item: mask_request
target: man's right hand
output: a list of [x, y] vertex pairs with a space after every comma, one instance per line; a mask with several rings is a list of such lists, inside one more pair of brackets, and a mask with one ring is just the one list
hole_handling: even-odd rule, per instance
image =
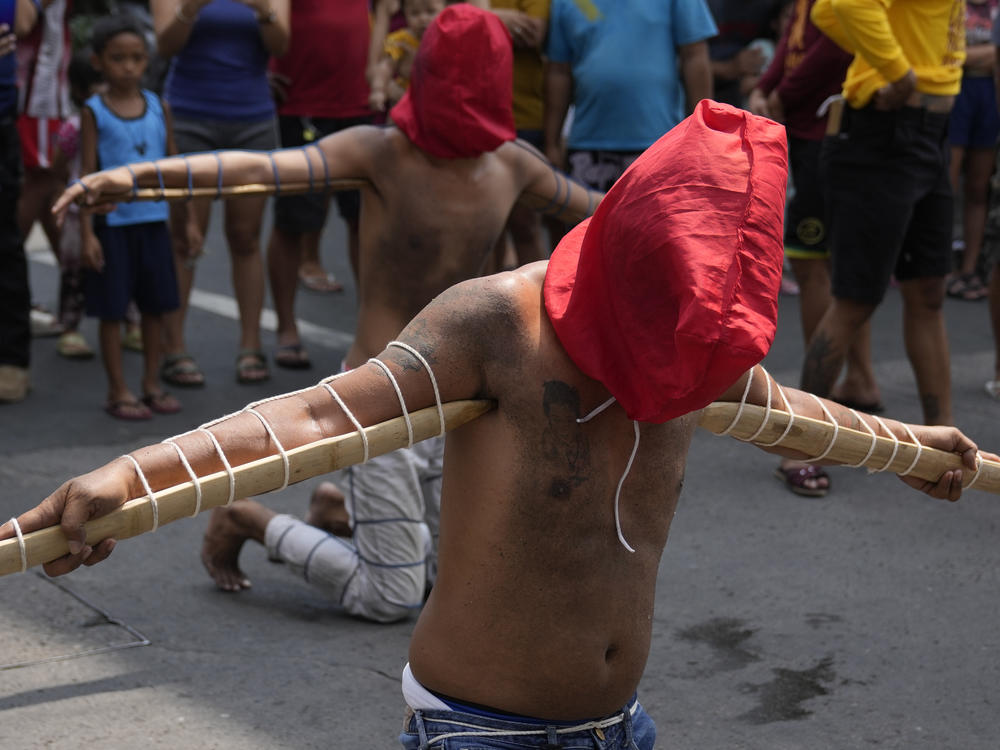
[[[93, 545], [86, 543], [84, 523], [105, 515], [124, 504], [129, 499], [130, 481], [135, 473], [124, 460], [119, 460], [67, 482], [33, 509], [17, 517], [22, 533], [27, 533], [56, 525], [60, 526], [68, 542], [70, 554], [46, 564], [43, 569], [50, 576], [64, 575], [83, 565], [93, 565], [106, 559], [111, 553], [116, 543], [114, 539], [105, 539]], [[0, 540], [15, 537], [13, 526], [9, 521], [0, 526]]]
[[903, 106], [915, 89], [917, 81], [915, 74], [911, 68], [901, 79], [886, 85], [877, 90], [872, 99], [875, 109], [885, 111], [896, 110]]

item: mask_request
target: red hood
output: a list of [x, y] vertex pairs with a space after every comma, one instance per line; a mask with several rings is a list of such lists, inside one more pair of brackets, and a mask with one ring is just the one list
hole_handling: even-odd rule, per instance
[[424, 35], [414, 61], [408, 90], [390, 112], [391, 119], [415, 145], [433, 156], [444, 158], [469, 158], [495, 149], [505, 142], [515, 138], [512, 104], [512, 40], [502, 22], [493, 13], [462, 3], [445, 8], [434, 20]]

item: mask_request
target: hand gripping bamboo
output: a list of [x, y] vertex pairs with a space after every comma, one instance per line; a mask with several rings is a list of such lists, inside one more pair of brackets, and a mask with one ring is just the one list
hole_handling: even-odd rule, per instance
[[[780, 443], [780, 447], [798, 450], [808, 456], [820, 456], [829, 448], [826, 459], [853, 466], [863, 466], [874, 471], [887, 471], [936, 482], [947, 470], [963, 469], [963, 486], [1000, 494], [1000, 463], [981, 460], [978, 472], [971, 472], [962, 462], [958, 454], [927, 447], [920, 448], [912, 442], [899, 440], [898, 445], [889, 437], [873, 438], [871, 434], [841, 426], [837, 429], [836, 440], [830, 445], [834, 437], [834, 426], [829, 422], [796, 415], [791, 429]], [[759, 430], [766, 416], [768, 421], [753, 442], [762, 445], [775, 441], [787, 428], [790, 416], [786, 411], [771, 409], [769, 417], [764, 407], [745, 404], [739, 420], [729, 433], [732, 437], [745, 440]], [[738, 403], [714, 402], [704, 409], [700, 421], [700, 426], [717, 435], [730, 426], [740, 407]], [[877, 442], [872, 450], [873, 439]]]
[[[291, 482], [297, 482], [361, 462], [363, 457], [363, 440], [357, 431], [286, 450], [291, 471]], [[92, 544], [105, 538], [125, 539], [153, 530], [154, 520], [152, 503], [147, 496], [130, 500], [114, 512], [86, 523], [86, 541]], [[281, 455], [273, 455], [234, 467], [236, 497], [243, 498], [264, 493], [281, 487], [284, 481], [284, 464]], [[49, 562], [69, 553], [66, 538], [58, 525], [23, 535], [27, 567]], [[186, 482], [156, 492], [158, 526], [192, 515], [195, 509], [196, 495], [194, 482]], [[370, 456], [381, 455], [406, 446], [408, 441], [407, 428], [403, 416], [365, 428]], [[446, 429], [452, 430], [490, 410], [494, 405], [489, 400], [451, 402], [443, 404]], [[229, 497], [229, 476], [224, 470], [201, 478], [201, 510], [225, 505]], [[438, 435], [441, 428], [436, 406], [410, 413], [414, 442]], [[0, 541], [0, 576], [22, 571], [22, 561], [17, 537]]]

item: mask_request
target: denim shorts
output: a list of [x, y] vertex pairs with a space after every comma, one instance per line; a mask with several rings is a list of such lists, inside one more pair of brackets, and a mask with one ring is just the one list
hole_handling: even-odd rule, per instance
[[400, 741], [405, 750], [546, 750], [550, 748], [568, 750], [653, 750], [656, 737], [655, 723], [634, 698], [624, 709], [604, 719], [591, 722], [558, 722], [546, 724], [534, 719], [452, 711], [426, 710], [408, 711]]

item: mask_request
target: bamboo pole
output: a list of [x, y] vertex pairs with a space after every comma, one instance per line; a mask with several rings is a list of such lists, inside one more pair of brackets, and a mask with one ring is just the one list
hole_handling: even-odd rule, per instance
[[[833, 461], [866, 466], [873, 470], [907, 474], [934, 482], [947, 470], [964, 468], [964, 486], [1000, 494], [1000, 464], [983, 460], [977, 477], [964, 466], [959, 455], [899, 440], [897, 444], [887, 437], [872, 438], [868, 433], [839, 426], [833, 446], [834, 428], [830, 422], [798, 416], [779, 445], [816, 457], [824, 453]], [[361, 462], [364, 444], [359, 433], [355, 432], [312, 443], [287, 451], [290, 464], [290, 484]], [[153, 529], [153, 504], [147, 496], [130, 500], [119, 509], [86, 524], [86, 541], [92, 544], [106, 538], [125, 539]], [[236, 498], [261, 494], [281, 487], [284, 479], [284, 464], [279, 454], [234, 467]], [[787, 412], [745, 404], [739, 419], [728, 434], [743, 441], [760, 430], [754, 442], [761, 445], [772, 442], [784, 433], [790, 418]], [[57, 525], [23, 535], [28, 568], [54, 560], [68, 553], [67, 541]], [[159, 526], [193, 514], [196, 506], [196, 489], [191, 481], [156, 492]], [[407, 436], [404, 418], [400, 417], [365, 428], [371, 457], [406, 446]], [[444, 404], [446, 430], [451, 430], [484, 414], [494, 406], [490, 401], [457, 401]], [[738, 415], [740, 404], [715, 402], [701, 411], [700, 426], [716, 434], [724, 432]], [[226, 505], [229, 495], [229, 476], [224, 471], [201, 478], [202, 510]], [[435, 435], [440, 431], [437, 410], [432, 407], [410, 414], [415, 442]], [[21, 556], [17, 538], [0, 541], [0, 576], [21, 571]], [[766, 415], [769, 423], [760, 428]]]
[[[215, 199], [225, 199], [252, 196], [298, 194], [313, 192], [342, 191], [359, 189], [369, 184], [366, 180], [354, 179], [334, 179], [327, 181], [281, 183], [280, 192], [275, 185], [265, 184], [251, 184], [224, 186], [220, 188], [215, 186], [206, 186], [200, 187], [140, 188], [119, 193], [99, 193], [98, 202], [177, 201], [202, 198]], [[85, 191], [76, 198], [77, 203], [83, 204], [88, 195]]]

